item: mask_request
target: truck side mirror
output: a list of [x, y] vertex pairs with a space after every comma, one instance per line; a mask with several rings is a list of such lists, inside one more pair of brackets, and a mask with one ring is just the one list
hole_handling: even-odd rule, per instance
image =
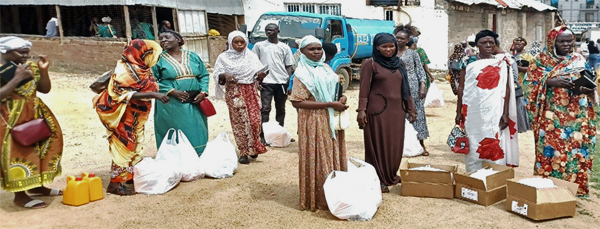
[[324, 39], [325, 35], [325, 32], [323, 28], [317, 27], [319, 28], [315, 28], [315, 37], [319, 39]]
[[242, 24], [241, 26], [240, 24], [240, 29], [239, 29], [242, 33], [246, 34], [247, 32], [247, 25], [246, 24]]

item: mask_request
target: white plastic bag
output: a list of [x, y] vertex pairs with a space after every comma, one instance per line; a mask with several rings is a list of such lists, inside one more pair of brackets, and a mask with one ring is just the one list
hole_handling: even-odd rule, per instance
[[[361, 160], [353, 158], [349, 158], [348, 163], [348, 172], [340, 171], [334, 171], [329, 174], [323, 186], [327, 203], [330, 211], [333, 215], [340, 219], [357, 220], [364, 221], [372, 219], [382, 201], [382, 197], [379, 179], [373, 166]], [[357, 162], [360, 166], [358, 167], [351, 161]]]
[[176, 186], [181, 180], [182, 176], [177, 165], [167, 160], [158, 160], [147, 157], [134, 166], [134, 188], [136, 192], [147, 194], [162, 194], [167, 192]]
[[403, 157], [413, 157], [418, 156], [423, 154], [424, 150], [420, 144], [420, 143], [417, 137], [418, 132], [415, 130], [413, 124], [411, 123], [406, 119], [405, 120], [405, 127], [404, 140]]
[[[168, 160], [173, 162], [176, 163], [180, 161], [180, 154], [178, 149], [176, 140], [177, 136], [177, 132], [174, 128], [170, 128], [165, 135], [161, 144], [156, 154], [155, 159], [160, 160]], [[170, 138], [169, 136], [169, 132], [170, 134], [172, 130], [172, 133]]]
[[207, 145], [203, 153], [200, 157], [200, 167], [203, 168], [206, 176], [214, 178], [223, 178], [232, 177], [238, 166], [236, 150], [234, 145], [230, 141], [229, 136], [227, 132], [220, 132], [215, 139], [207, 143]]
[[182, 175], [182, 181], [186, 182], [187, 181], [193, 181], [204, 177], [204, 170], [200, 166], [200, 159], [197, 154], [194, 148], [185, 135], [182, 130], [177, 130], [179, 142], [177, 146], [180, 154], [180, 167]]
[[444, 107], [443, 91], [440, 90], [434, 82], [432, 82], [427, 93], [424, 104], [425, 104], [425, 107]]
[[292, 137], [291, 134], [276, 122], [268, 122], [262, 124], [265, 139], [266, 143], [273, 147], [287, 147], [291, 142]]

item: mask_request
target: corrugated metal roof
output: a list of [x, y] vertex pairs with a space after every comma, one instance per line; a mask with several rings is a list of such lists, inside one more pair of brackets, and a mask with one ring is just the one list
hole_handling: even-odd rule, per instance
[[155, 6], [171, 8], [176, 8], [186, 10], [205, 10], [210, 13], [216, 13], [230, 15], [244, 15], [242, 0], [1, 0], [0, 5], [50, 5], [73, 6], [90, 6], [113, 5], [138, 5]]
[[467, 5], [473, 5], [484, 4], [497, 6], [498, 8], [502, 8], [521, 9], [524, 7], [532, 8], [538, 11], [547, 11], [545, 10], [553, 11], [557, 9], [546, 4], [532, 0], [448, 0], [454, 2], [458, 2]]

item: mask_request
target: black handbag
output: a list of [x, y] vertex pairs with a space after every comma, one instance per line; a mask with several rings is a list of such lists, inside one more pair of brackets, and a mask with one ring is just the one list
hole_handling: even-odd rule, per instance
[[95, 81], [89, 86], [90, 89], [97, 94], [98, 94], [105, 90], [108, 86], [110, 79], [114, 72], [114, 69], [113, 69], [104, 73]]

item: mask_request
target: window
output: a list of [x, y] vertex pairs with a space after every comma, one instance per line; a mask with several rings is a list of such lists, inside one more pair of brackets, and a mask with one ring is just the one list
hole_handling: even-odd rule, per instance
[[586, 22], [590, 22], [594, 21], [594, 14], [592, 13], [586, 13], [585, 16], [585, 20]]
[[327, 26], [325, 30], [325, 35], [324, 42], [331, 42], [336, 39], [344, 37], [342, 25], [342, 22], [339, 20], [327, 20]]
[[393, 11], [387, 10], [386, 9], [385, 14], [384, 16], [385, 20], [392, 21], [394, 20], [394, 16]]
[[289, 12], [303, 12], [323, 14], [328, 14], [341, 16], [341, 4], [327, 4], [307, 3], [285, 3], [285, 7], [288, 13]]

